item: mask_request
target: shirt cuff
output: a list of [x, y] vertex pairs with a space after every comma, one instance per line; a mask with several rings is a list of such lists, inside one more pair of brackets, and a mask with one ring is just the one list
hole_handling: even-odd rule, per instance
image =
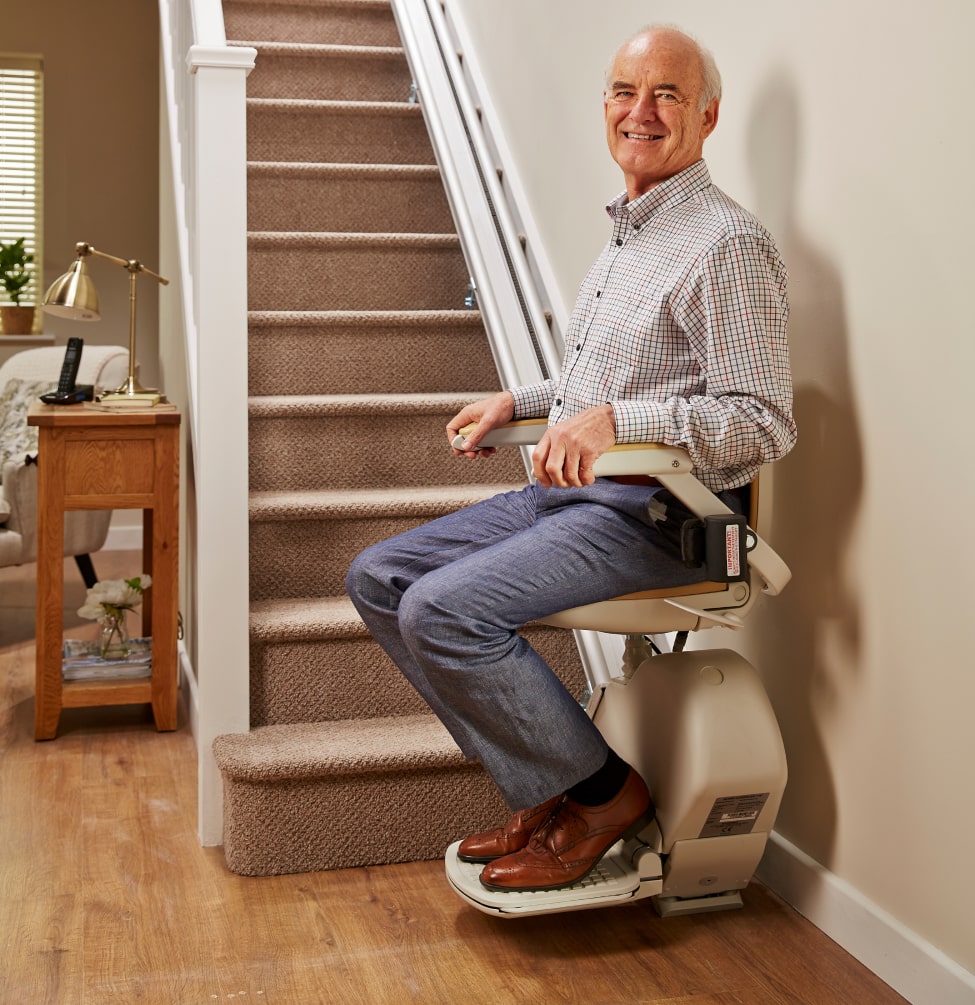
[[656, 403], [646, 401], [619, 400], [608, 402], [613, 409], [616, 427], [616, 443], [664, 442], [665, 422], [663, 412]]
[[514, 399], [514, 407], [513, 420], [546, 417], [550, 409], [554, 385], [554, 381], [546, 381], [537, 384], [515, 387], [507, 389]]

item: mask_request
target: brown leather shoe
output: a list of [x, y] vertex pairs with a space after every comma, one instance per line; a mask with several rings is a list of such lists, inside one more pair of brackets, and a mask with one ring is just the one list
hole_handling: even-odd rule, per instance
[[560, 802], [563, 796], [557, 796], [535, 807], [519, 811], [502, 827], [470, 836], [461, 842], [457, 854], [462, 861], [473, 863], [486, 863], [520, 850], [526, 846], [535, 830], [544, 823]]
[[530, 891], [554, 889], [570, 886], [584, 878], [617, 840], [634, 836], [654, 819], [655, 810], [644, 780], [631, 768], [623, 788], [617, 796], [601, 806], [586, 807], [566, 797], [557, 810], [533, 835], [522, 850], [488, 863], [481, 872], [481, 883], [488, 889], [502, 891]]

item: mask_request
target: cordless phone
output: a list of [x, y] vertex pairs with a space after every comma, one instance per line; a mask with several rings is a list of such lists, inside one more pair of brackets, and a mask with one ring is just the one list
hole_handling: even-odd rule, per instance
[[76, 380], [81, 358], [83, 346], [83, 338], [71, 337], [68, 341], [57, 389], [41, 396], [41, 400], [49, 404], [75, 404], [92, 398], [93, 387], [89, 386], [76, 386]]

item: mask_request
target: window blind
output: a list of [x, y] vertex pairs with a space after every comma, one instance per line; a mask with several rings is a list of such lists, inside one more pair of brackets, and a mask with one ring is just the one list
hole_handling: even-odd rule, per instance
[[8, 243], [21, 237], [25, 238], [25, 249], [34, 255], [34, 277], [22, 294], [23, 303], [37, 303], [41, 292], [37, 289], [42, 263], [42, 214], [43, 70], [41, 57], [0, 53], [0, 241]]

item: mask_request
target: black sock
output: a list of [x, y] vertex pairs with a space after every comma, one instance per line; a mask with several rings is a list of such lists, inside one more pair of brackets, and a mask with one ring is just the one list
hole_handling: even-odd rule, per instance
[[596, 806], [604, 804], [616, 796], [624, 786], [631, 767], [610, 748], [604, 765], [592, 775], [566, 790], [566, 795], [574, 801], [584, 806]]

